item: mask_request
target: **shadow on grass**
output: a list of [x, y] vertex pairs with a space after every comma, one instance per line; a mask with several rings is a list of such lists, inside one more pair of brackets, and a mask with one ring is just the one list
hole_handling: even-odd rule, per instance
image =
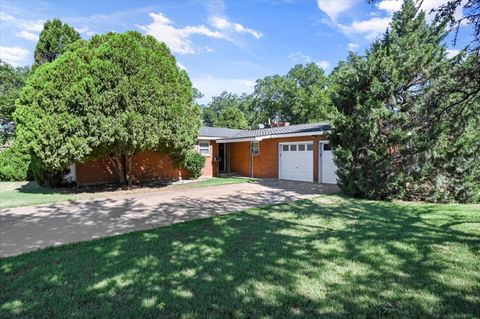
[[[479, 211], [468, 206], [400, 205], [352, 200], [335, 196], [323, 196], [314, 200], [305, 200], [179, 224], [147, 231], [49, 249], [1, 260], [0, 317], [28, 316], [33, 317], [169, 317], [173, 318], [206, 317], [228, 318], [286, 317], [369, 318], [383, 317], [428, 318], [472, 318], [480, 315], [480, 267], [478, 262], [480, 245], [479, 229], [470, 226], [480, 223]], [[157, 206], [158, 218], [169, 216], [171, 222], [181, 221], [183, 217], [175, 216], [175, 212], [187, 211], [208, 212], [225, 208], [225, 203], [192, 199], [187, 203], [180, 201], [167, 207]], [[101, 201], [80, 204], [107, 215], [122, 214], [125, 210]], [[142, 212], [142, 205], [125, 202], [135, 212]], [[235, 205], [246, 199], [239, 196], [229, 203]]]
[[83, 186], [75, 186], [73, 185], [69, 187], [68, 186], [52, 188], [38, 185], [36, 181], [32, 181], [27, 183], [23, 184], [17, 188], [19, 192], [23, 193], [36, 194], [72, 194], [92, 193], [111, 192], [127, 190], [134, 190], [144, 188], [163, 188], [168, 186], [172, 184], [172, 181], [153, 181], [147, 182], [135, 183], [127, 187], [118, 183], [111, 183], [95, 185]]

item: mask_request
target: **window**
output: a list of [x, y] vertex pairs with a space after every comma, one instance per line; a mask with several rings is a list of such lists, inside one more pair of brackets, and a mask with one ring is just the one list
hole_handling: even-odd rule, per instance
[[282, 151], [289, 151], [289, 146], [287, 145], [282, 145]]
[[305, 151], [305, 144], [299, 144], [298, 147], [298, 151]]
[[205, 156], [209, 156], [210, 154], [210, 145], [208, 140], [200, 140], [198, 145], [199, 153]]
[[307, 151], [313, 151], [313, 144], [307, 144]]
[[259, 155], [260, 153], [259, 146], [259, 142], [251, 142], [251, 155]]
[[325, 143], [323, 147], [323, 150], [327, 151], [331, 151], [332, 150], [331, 145], [330, 143]]
[[297, 151], [297, 145], [296, 144], [292, 144], [291, 146], [290, 144], [290, 151]]

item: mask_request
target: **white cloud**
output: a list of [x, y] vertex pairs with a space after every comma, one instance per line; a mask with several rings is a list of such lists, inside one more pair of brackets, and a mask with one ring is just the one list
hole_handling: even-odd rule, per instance
[[187, 68], [181, 63], [177, 61], [177, 65], [180, 69], [188, 71], [187, 70]]
[[309, 56], [304, 54], [299, 51], [297, 51], [288, 55], [288, 58], [294, 62], [306, 63], [310, 63], [312, 62], [312, 58]]
[[[369, 14], [370, 18], [362, 20], [355, 20], [349, 24], [342, 24], [335, 22], [339, 14], [347, 10], [354, 5], [348, 0], [338, 2], [329, 0], [317, 0], [320, 9], [328, 14], [331, 20], [328, 24], [334, 26], [347, 35], [353, 36], [356, 35], [362, 35], [369, 41], [373, 40], [385, 32], [388, 27], [393, 15], [396, 11], [400, 10], [403, 2], [402, 0], [383, 0], [371, 7], [378, 10]], [[437, 8], [442, 5], [447, 3], [450, 0], [423, 0], [421, 3], [421, 9], [427, 13], [427, 21], [431, 22], [433, 20], [435, 13], [432, 13], [432, 9]], [[462, 17], [462, 6], [459, 6], [458, 10], [454, 13], [457, 19]]]
[[364, 34], [367, 40], [373, 40], [386, 31], [388, 27], [392, 17], [385, 17], [383, 18], [375, 17], [370, 19], [364, 20], [358, 20], [354, 21], [349, 25], [338, 24], [339, 29], [348, 35], [357, 34]]
[[12, 47], [0, 46], [0, 59], [14, 66], [24, 65], [27, 64], [27, 61], [29, 57], [30, 53], [28, 50], [21, 47]]
[[209, 18], [209, 20], [210, 24], [216, 28], [220, 30], [231, 31], [239, 33], [244, 33], [249, 34], [258, 39], [262, 37], [263, 35], [262, 33], [253, 29], [244, 27], [244, 26], [238, 23], [234, 23], [225, 18], [220, 17], [216, 16], [213, 16]]
[[358, 44], [354, 43], [348, 43], [348, 50], [352, 51], [358, 48], [359, 46]]
[[29, 20], [19, 19], [12, 16], [4, 13], [0, 13], [0, 19], [4, 22], [8, 23], [14, 26], [19, 29], [32, 32], [36, 32], [38, 33], [42, 31], [44, 21], [42, 20]]
[[288, 58], [294, 62], [299, 63], [314, 63], [319, 67], [325, 70], [330, 66], [330, 62], [323, 60], [318, 61], [314, 61], [310, 56], [306, 55], [299, 51], [297, 51], [288, 55]]
[[39, 37], [39, 35], [28, 31], [23, 30], [22, 32], [16, 33], [17, 36], [25, 39], [31, 41], [37, 41]]
[[226, 90], [230, 92], [238, 94], [245, 93], [249, 93], [253, 92], [255, 84], [255, 80], [248, 79], [228, 78], [222, 78], [214, 77], [210, 75], [202, 75], [200, 76], [191, 78], [194, 87], [198, 89], [204, 96], [200, 101], [200, 103], [206, 103], [210, 102], [211, 98], [215, 96], [219, 95]]
[[11, 26], [16, 29], [21, 31], [14, 33], [19, 37], [31, 41], [37, 41], [39, 32], [42, 32], [44, 20], [30, 20], [20, 19], [4, 13], [0, 13], [0, 18], [2, 22]]
[[385, 0], [380, 2], [376, 5], [378, 9], [383, 10], [391, 14], [392, 14], [396, 11], [400, 10], [400, 9], [402, 5], [403, 1], [395, 0]]
[[154, 20], [151, 24], [144, 26], [140, 26], [138, 27], [148, 34], [153, 36], [159, 40], [165, 42], [167, 45], [173, 52], [181, 54], [190, 54], [195, 52], [190, 36], [195, 34], [220, 39], [225, 36], [220, 31], [212, 30], [203, 25], [193, 26], [187, 26], [182, 28], [178, 28], [174, 26], [172, 21], [168, 17], [161, 13], [150, 13], [150, 17]]
[[355, 2], [354, 0], [317, 0], [317, 4], [320, 10], [321, 10], [329, 16], [331, 20], [335, 21], [338, 15], [354, 6]]
[[452, 58], [456, 56], [456, 55], [460, 53], [460, 50], [454, 49], [448, 49], [446, 50], [447, 56], [448, 58]]
[[324, 70], [325, 70], [330, 67], [330, 63], [327, 61], [322, 60], [320, 61], [315, 62], [318, 67]]
[[88, 35], [86, 36], [91, 36], [95, 35], [95, 32], [91, 31], [89, 27], [87, 26], [86, 26], [79, 28], [75, 28], [75, 29], [78, 33]]
[[[213, 28], [210, 28], [204, 25], [196, 25], [181, 27], [176, 27], [172, 21], [167, 16], [162, 13], [150, 13], [150, 17], [154, 20], [152, 23], [144, 26], [140, 25], [139, 28], [148, 34], [153, 36], [159, 40], [165, 42], [170, 49], [175, 53], [184, 54], [190, 54], [200, 51], [195, 49], [190, 36], [197, 35], [218, 39], [222, 39], [234, 42], [231, 36], [234, 33], [240, 33], [249, 34], [258, 39], [263, 34], [253, 29], [247, 28], [240, 24], [231, 22], [227, 18], [211, 17], [209, 21]], [[209, 48], [204, 51], [209, 51]]]

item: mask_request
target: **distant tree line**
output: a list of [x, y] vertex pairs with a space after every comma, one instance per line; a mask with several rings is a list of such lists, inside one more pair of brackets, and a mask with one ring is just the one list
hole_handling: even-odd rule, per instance
[[242, 129], [249, 128], [256, 128], [260, 124], [268, 125], [270, 123], [280, 121], [297, 124], [328, 121], [332, 119], [335, 111], [333, 105], [329, 102], [328, 91], [328, 78], [323, 70], [315, 64], [311, 63], [306, 65], [296, 65], [285, 75], [273, 75], [257, 80], [253, 94], [239, 95], [225, 91], [218, 96], [212, 98], [211, 102], [203, 108], [203, 119], [204, 125]]

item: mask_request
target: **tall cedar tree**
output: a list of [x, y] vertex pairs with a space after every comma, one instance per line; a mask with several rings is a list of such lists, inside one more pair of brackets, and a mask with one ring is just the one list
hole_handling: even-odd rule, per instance
[[134, 155], [144, 150], [159, 150], [181, 160], [194, 147], [200, 124], [200, 110], [193, 102], [193, 89], [187, 73], [177, 67], [176, 62], [166, 45], [149, 36], [143, 36], [137, 32], [130, 31], [123, 34], [111, 33], [93, 36], [89, 41], [77, 41], [55, 61], [40, 66], [29, 79], [21, 94], [15, 115], [18, 135], [27, 142], [30, 149], [47, 171], [60, 171], [72, 163], [107, 156], [115, 170], [120, 183], [132, 183], [132, 168]]
[[[418, 12], [413, 1], [408, 0], [403, 3], [402, 9], [394, 14], [389, 30], [381, 40], [375, 41], [365, 58], [351, 53], [346, 62], [340, 64], [333, 73], [332, 101], [340, 113], [335, 122], [331, 140], [334, 145], [340, 186], [346, 193], [360, 197], [384, 199], [402, 197], [405, 189], [405, 179], [420, 168], [418, 158], [412, 159], [412, 156], [418, 155], [412, 145], [417, 141], [415, 129], [422, 121], [418, 116], [417, 101], [429, 86], [429, 80], [445, 59], [445, 50], [441, 43], [444, 33], [442, 27], [430, 26], [425, 22], [425, 12]], [[411, 159], [412, 163], [406, 172], [403, 164]]]
[[68, 46], [81, 38], [78, 32], [74, 28], [58, 19], [52, 19], [54, 20], [49, 20], [44, 23], [44, 27], [39, 36], [39, 39], [35, 48], [34, 55], [34, 68], [40, 65], [54, 61], [57, 58], [66, 50]]

